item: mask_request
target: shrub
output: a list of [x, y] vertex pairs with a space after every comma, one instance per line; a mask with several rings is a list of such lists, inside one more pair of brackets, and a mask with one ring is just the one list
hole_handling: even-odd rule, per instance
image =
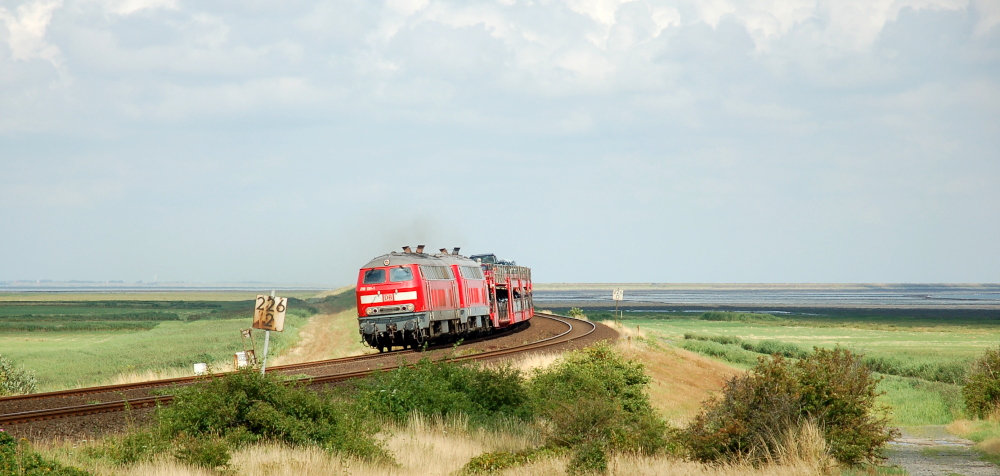
[[962, 389], [965, 404], [970, 414], [979, 418], [985, 418], [996, 410], [1000, 401], [1000, 347], [987, 349], [981, 357], [974, 362], [966, 378], [966, 382]]
[[53, 461], [45, 459], [31, 450], [26, 442], [19, 442], [0, 428], [0, 476], [20, 476], [25, 475], [30, 476], [39, 475], [62, 476], [88, 476], [88, 473], [73, 467], [67, 467]]
[[175, 450], [174, 454], [175, 458], [188, 464], [212, 469], [220, 467], [227, 467], [231, 458], [228, 445], [225, 441], [211, 438], [194, 438], [181, 433], [174, 441]]
[[131, 432], [120, 437], [106, 438], [100, 446], [86, 448], [85, 452], [90, 456], [96, 458], [105, 458], [117, 465], [126, 465], [149, 459], [170, 449], [170, 440], [161, 431], [145, 431]]
[[832, 456], [842, 463], [853, 464], [880, 460], [882, 447], [896, 434], [875, 404], [877, 382], [859, 356], [841, 348], [832, 350], [820, 349], [793, 363], [778, 355], [772, 359], [761, 358], [757, 366], [744, 376], [735, 377], [727, 383], [720, 398], [710, 402], [685, 431], [686, 442], [692, 457], [702, 461], [737, 460], [746, 459], [757, 463], [776, 459], [783, 434], [803, 423], [813, 422], [821, 428]]
[[372, 415], [389, 418], [397, 422], [405, 422], [413, 412], [426, 416], [439, 417], [460, 414], [466, 415], [473, 424], [490, 426], [507, 420], [528, 421], [531, 416], [523, 377], [519, 370], [509, 366], [491, 367], [450, 362], [432, 362], [428, 359], [423, 359], [412, 367], [404, 366], [390, 371], [378, 373], [361, 381], [356, 385], [359, 391], [356, 400], [358, 405]]
[[804, 358], [808, 356], [809, 352], [802, 349], [794, 344], [781, 342], [774, 340], [765, 340], [757, 342], [743, 342], [741, 345], [744, 349], [761, 354], [772, 355], [777, 354], [789, 358]]
[[733, 345], [727, 345], [712, 341], [690, 340], [682, 342], [681, 347], [687, 350], [701, 354], [710, 356], [720, 358], [729, 362], [746, 365], [755, 365], [759, 356], [752, 352]]
[[701, 320], [714, 321], [749, 322], [780, 322], [785, 320], [772, 314], [758, 313], [744, 313], [717, 311], [709, 311], [701, 314], [700, 317]]
[[925, 380], [955, 384], [961, 384], [965, 380], [966, 368], [969, 364], [965, 362], [921, 362], [905, 361], [893, 357], [881, 356], [865, 356], [864, 362], [871, 370], [880, 373], [905, 377], [913, 377]]
[[568, 316], [571, 317], [575, 318], [582, 319], [586, 317], [582, 309], [577, 307], [573, 307], [575, 308], [571, 308], [568, 312]]
[[211, 379], [203, 383], [177, 389], [173, 404], [159, 411], [160, 431], [172, 438], [180, 438], [180, 452], [194, 458], [211, 458], [208, 453], [217, 452], [220, 447], [202, 443], [201, 450], [191, 447], [188, 453], [183, 453], [185, 441], [181, 434], [200, 439], [223, 439], [236, 446], [259, 441], [277, 441], [295, 445], [317, 445], [323, 448], [366, 460], [388, 460], [388, 453], [373, 439], [377, 428], [354, 415], [346, 404], [325, 398], [301, 386], [287, 385], [272, 375], [264, 376], [255, 371], [247, 370]]
[[489, 474], [499, 472], [509, 468], [531, 463], [545, 458], [558, 455], [560, 451], [544, 448], [538, 448], [534, 449], [528, 449], [515, 452], [504, 451], [485, 453], [472, 458], [462, 469], [458, 474], [471, 475]]
[[597, 473], [606, 473], [608, 460], [605, 446], [602, 442], [592, 440], [578, 446], [571, 459], [567, 468], [567, 472], [572, 475], [577, 475]]
[[37, 381], [33, 372], [20, 367], [15, 367], [13, 362], [9, 359], [0, 355], [0, 396], [25, 394], [34, 393], [37, 389]]
[[551, 423], [548, 439], [548, 446], [573, 448], [574, 456], [569, 471], [605, 471], [607, 451], [646, 454], [653, 454], [667, 448], [669, 428], [653, 409], [645, 390], [650, 380], [640, 363], [625, 360], [608, 345], [603, 343], [575, 352], [570, 352], [554, 365], [536, 372], [528, 385], [528, 392], [535, 413]]

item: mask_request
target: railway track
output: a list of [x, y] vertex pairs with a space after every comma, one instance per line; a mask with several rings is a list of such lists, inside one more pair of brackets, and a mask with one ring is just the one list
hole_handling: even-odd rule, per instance
[[[174, 397], [168, 394], [148, 395], [151, 390], [191, 384], [209, 377], [198, 376], [70, 390], [0, 398], [0, 427], [50, 420], [76, 417], [170, 404]], [[378, 370], [396, 368], [400, 365], [408, 365], [426, 354], [413, 350], [379, 354], [372, 354], [313, 362], [272, 367], [269, 371], [295, 374], [318, 370], [318, 375], [309, 375], [290, 380], [309, 385], [326, 385], [366, 376]], [[535, 312], [535, 319], [546, 319], [564, 325], [565, 329], [555, 335], [532, 342], [506, 348], [450, 357], [455, 361], [484, 361], [501, 359], [514, 354], [544, 350], [553, 350], [570, 345], [593, 334], [598, 328], [595, 323], [547, 313]], [[351, 364], [372, 360], [384, 359], [388, 356], [402, 358], [407, 362], [351, 371], [334, 371], [338, 365]], [[62, 404], [69, 399], [77, 400], [88, 399], [86, 403], [70, 405]], [[97, 397], [117, 396], [114, 401], [93, 401]], [[9, 411], [5, 408], [22, 408], [22, 411]], [[23, 410], [26, 405], [32, 409]]]

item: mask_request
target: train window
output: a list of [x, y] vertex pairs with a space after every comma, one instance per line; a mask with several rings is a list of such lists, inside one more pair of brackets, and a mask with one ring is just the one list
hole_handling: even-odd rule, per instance
[[390, 282], [398, 282], [409, 281], [413, 279], [413, 274], [411, 268], [400, 267], [390, 269]]
[[482, 269], [478, 268], [480, 267], [465, 266], [460, 267], [462, 276], [467, 279], [484, 279]]
[[437, 280], [447, 280], [454, 279], [450, 268], [445, 266], [420, 266], [421, 273], [426, 279]]
[[386, 274], [384, 269], [370, 269], [365, 271], [364, 275], [363, 284], [375, 284], [384, 283], [386, 279]]

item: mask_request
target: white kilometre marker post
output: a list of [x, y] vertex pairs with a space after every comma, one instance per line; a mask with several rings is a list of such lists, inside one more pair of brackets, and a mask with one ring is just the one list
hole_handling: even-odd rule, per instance
[[619, 288], [615, 288], [617, 289], [613, 289], [613, 299], [615, 302], [615, 312], [614, 317], [616, 324], [620, 327], [619, 313], [618, 308], [620, 302], [623, 301], [623, 289]]
[[[267, 329], [269, 330], [265, 330], [265, 340], [263, 354], [263, 358], [261, 368], [261, 374], [264, 375], [266, 366], [269, 347], [269, 339], [271, 330]], [[276, 290], [272, 289], [271, 294], [272, 302], [275, 295], [275, 291]]]
[[262, 295], [258, 295], [255, 302], [256, 304], [254, 313], [253, 328], [265, 330], [265, 335], [264, 352], [261, 367], [261, 374], [265, 374], [269, 343], [270, 331], [274, 330], [279, 332], [283, 331], [283, 325], [285, 314], [287, 307], [287, 298], [283, 298], [275, 297], [275, 291], [272, 289], [270, 297]]

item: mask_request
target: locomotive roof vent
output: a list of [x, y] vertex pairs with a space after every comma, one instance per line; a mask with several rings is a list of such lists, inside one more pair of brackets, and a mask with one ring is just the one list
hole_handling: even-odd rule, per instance
[[459, 253], [460, 247], [454, 247], [452, 253], [454, 255], [459, 255]]
[[423, 251], [425, 247], [425, 245], [421, 244], [422, 245], [418, 245], [416, 249], [416, 253], [420, 254], [424, 252]]
[[404, 253], [412, 253], [411, 249], [409, 246], [406, 246], [402, 247]]
[[439, 250], [441, 254], [447, 255], [448, 253], [446, 248], [441, 248]]

